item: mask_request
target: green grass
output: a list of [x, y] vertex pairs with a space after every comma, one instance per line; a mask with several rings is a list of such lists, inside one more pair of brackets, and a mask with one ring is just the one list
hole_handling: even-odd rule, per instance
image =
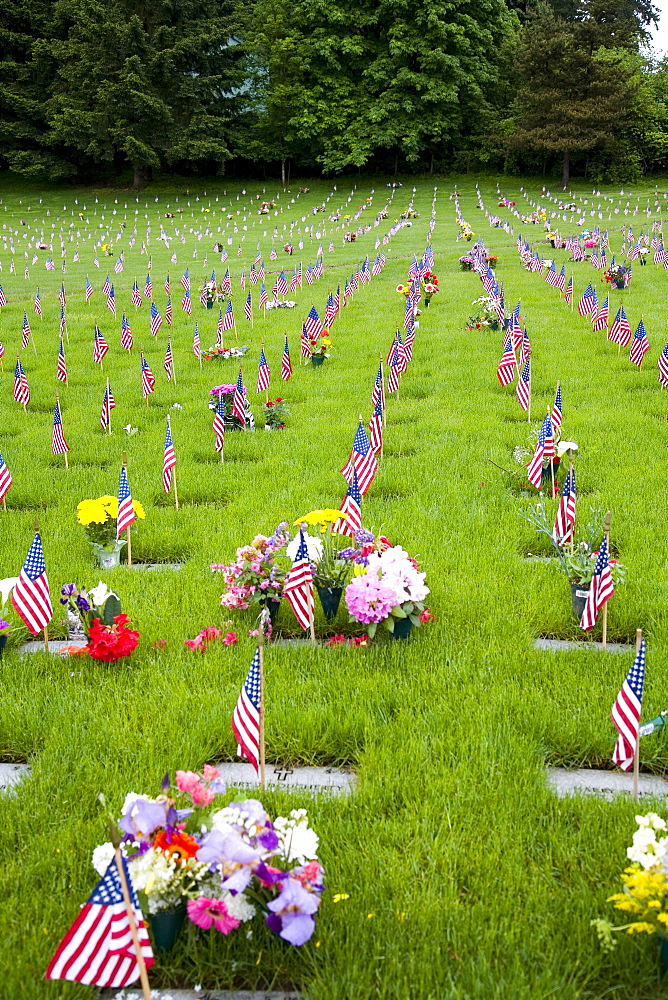
[[[615, 736], [608, 714], [629, 662], [597, 653], [544, 654], [532, 649], [535, 635], [576, 636], [566, 581], [556, 567], [521, 559], [538, 545], [505, 478], [487, 459], [512, 469], [512, 449], [526, 442], [527, 427], [512, 392], [496, 382], [500, 336], [463, 330], [482, 285], [474, 274], [459, 272], [451, 179], [439, 178], [434, 253], [443, 291], [424, 314], [399, 401], [389, 400], [385, 461], [364, 503], [365, 522], [420, 555], [437, 621], [402, 645], [385, 641], [361, 649], [270, 648], [267, 653], [267, 754], [271, 762], [351, 765], [359, 772], [359, 790], [349, 799], [308, 801], [329, 884], [311, 943], [293, 951], [256, 924], [253, 938], [198, 935], [191, 926], [173, 953], [155, 965], [153, 985], [297, 986], [317, 1000], [489, 1000], [581, 1000], [668, 997], [652, 941], [624, 939], [611, 957], [601, 952], [589, 921], [608, 912], [638, 811], [630, 801], [557, 800], [545, 786], [545, 763], [608, 765]], [[144, 230], [115, 283], [120, 314], [113, 322], [98, 291], [115, 255], [93, 268], [91, 243], [82, 243], [80, 264], [67, 264], [70, 387], [60, 390], [71, 470], [50, 455], [61, 272], [35, 266], [24, 281], [22, 248], [9, 275], [10, 253], [0, 250], [1, 282], [10, 301], [0, 316], [0, 338], [8, 349], [0, 382], [0, 448], [16, 480], [0, 523], [0, 576], [18, 573], [39, 516], [53, 595], [68, 581], [95, 584], [100, 575], [74, 514], [79, 499], [116, 491], [121, 451], [128, 450], [131, 491], [148, 508], [132, 542], [138, 559], [186, 560], [179, 573], [116, 570], [106, 574], [142, 635], [128, 667], [7, 654], [1, 665], [0, 756], [33, 762], [33, 776], [2, 802], [1, 998], [91, 997], [93, 989], [42, 980], [50, 956], [95, 881], [89, 852], [106, 837], [97, 794], [119, 805], [126, 791], [154, 789], [165, 771], [235, 757], [229, 717], [252, 654], [251, 614], [238, 615], [239, 646], [191, 654], [182, 641], [221, 619], [221, 580], [207, 566], [231, 558], [236, 546], [308, 510], [340, 502], [345, 485], [340, 475], [360, 411], [366, 416], [379, 353], [386, 353], [404, 304], [394, 289], [425, 244], [433, 183], [417, 183], [418, 219], [389, 242], [387, 269], [357, 294], [333, 326], [334, 357], [320, 370], [298, 368], [298, 335], [303, 314], [365, 257], [410, 198], [410, 182], [396, 193], [391, 219], [350, 245], [324, 237], [326, 278], [297, 294], [297, 310], [270, 314], [249, 332], [238, 290], [239, 272], [255, 255], [258, 226], [250, 230], [241, 259], [229, 248], [240, 342], [252, 344], [243, 369], [252, 399], [261, 336], [272, 368], [272, 394], [285, 395], [292, 413], [285, 433], [227, 436], [225, 466], [215, 464], [207, 389], [236, 375], [235, 365], [200, 370], [190, 351], [197, 316], [204, 346], [214, 342], [217, 315], [194, 304], [192, 320], [181, 313], [178, 279], [187, 264], [195, 280], [221, 264], [208, 239], [176, 247], [176, 266], [158, 242], [157, 212], [180, 191], [162, 186], [139, 203], [152, 220], [153, 284], [162, 311], [164, 274], [171, 272], [175, 322], [172, 334], [178, 385], [167, 385], [162, 367], [167, 328], [151, 340], [146, 307], [131, 317], [136, 346], [144, 345], [158, 385], [147, 410], [141, 398], [138, 358], [119, 349], [120, 315], [135, 275], [143, 285], [147, 260], [138, 253]], [[656, 381], [656, 356], [663, 345], [664, 273], [652, 265], [637, 269], [624, 302], [633, 328], [643, 313], [652, 349], [640, 372], [560, 301], [557, 292], [521, 267], [512, 236], [486, 225], [470, 178], [458, 178], [462, 211], [498, 258], [509, 308], [521, 297], [532, 341], [535, 418], [539, 420], [560, 378], [564, 397], [564, 435], [579, 442], [580, 517], [589, 505], [613, 509], [612, 535], [629, 577], [610, 605], [610, 639], [626, 640], [641, 626], [649, 639], [645, 718], [667, 707], [662, 666], [668, 651], [665, 519], [668, 403]], [[134, 195], [108, 190], [44, 192], [41, 210], [68, 219], [75, 197], [98, 211], [135, 212]], [[12, 370], [24, 308], [30, 316], [39, 355], [22, 352], [34, 399], [26, 415], [12, 400]], [[165, 505], [161, 476], [164, 417], [171, 412], [181, 511]], [[41, 193], [7, 185], [0, 220], [17, 224]], [[98, 421], [107, 373], [117, 401], [112, 438], [103, 436]], [[668, 769], [665, 737], [643, 741], [643, 765], [659, 773]], [[92, 328], [96, 316], [111, 347], [102, 374], [92, 367]], [[297, 206], [285, 205], [280, 225], [328, 195], [327, 184], [314, 181]], [[358, 182], [354, 208], [375, 187], [370, 222], [385, 201], [385, 180]], [[284, 331], [289, 334], [295, 373], [287, 387], [277, 379]], [[193, 210], [234, 194], [244, 185], [210, 184]], [[479, 180], [487, 208], [495, 212], [497, 179]], [[595, 275], [588, 264], [576, 265], [576, 294]], [[284, 792], [265, 795], [270, 812], [289, 807]], [[518, 180], [502, 179], [502, 191], [522, 205]], [[30, 310], [38, 282], [45, 312], [41, 323]], [[86, 272], [97, 290], [90, 308], [82, 300]], [[268, 270], [289, 265], [284, 253], [273, 264], [259, 229]], [[330, 205], [340, 205], [352, 185], [341, 181]], [[120, 430], [128, 422], [140, 429], [132, 438]], [[540, 227], [517, 227], [538, 241]], [[316, 255], [306, 236], [305, 265]], [[285, 607], [278, 626], [293, 627]]]

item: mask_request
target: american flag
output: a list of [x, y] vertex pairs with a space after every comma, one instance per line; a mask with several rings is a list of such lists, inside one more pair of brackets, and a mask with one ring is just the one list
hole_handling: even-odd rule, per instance
[[307, 547], [302, 528], [299, 530], [299, 543], [292, 567], [287, 574], [284, 581], [283, 594], [291, 606], [299, 623], [303, 629], [308, 629], [313, 619], [314, 609], [314, 592], [313, 577]]
[[285, 273], [282, 269], [276, 281], [277, 294], [279, 295], [286, 296], [288, 293], [288, 282]]
[[527, 477], [534, 487], [538, 489], [541, 486], [543, 465], [544, 461], [553, 458], [555, 452], [553, 431], [550, 416], [551, 415], [547, 414], [542, 425], [539, 433], [538, 440], [534, 454], [530, 462], [527, 467]]
[[30, 391], [24, 368], [18, 357], [14, 375], [13, 399], [25, 407], [30, 403]]
[[105, 281], [102, 287], [103, 294], [108, 295], [111, 289], [110, 277], [108, 273], [105, 280]]
[[304, 325], [308, 339], [313, 342], [315, 342], [324, 330], [318, 313], [314, 306], [312, 306], [308, 314]]
[[385, 392], [383, 370], [383, 363], [381, 359], [377, 373], [374, 381], [374, 385], [372, 391], [371, 402], [375, 409], [376, 404], [380, 402], [381, 408], [384, 413], [385, 409]]
[[137, 518], [134, 509], [127, 476], [127, 471], [124, 464], [121, 468], [118, 496], [117, 533], [117, 539]]
[[165, 280], [164, 285], [165, 294], [169, 297], [171, 293], [171, 285], [169, 272], [168, 272]]
[[272, 246], [269, 259], [272, 260], [276, 260], [278, 256], [277, 252], [274, 246]]
[[181, 285], [185, 292], [190, 290], [190, 281], [189, 270], [190, 269], [186, 268], [180, 280]]
[[0, 455], [0, 502], [4, 499], [13, 482], [11, 474], [1, 454]]
[[528, 411], [531, 399], [531, 359], [529, 355], [525, 361], [521, 371], [516, 389], [516, 394], [519, 404], [524, 411]]
[[199, 360], [201, 357], [201, 348], [199, 331], [197, 321], [195, 327], [193, 338], [193, 345], [192, 350], [195, 357]]
[[235, 323], [234, 313], [231, 299], [228, 300], [225, 313], [223, 318], [222, 330], [233, 330]]
[[[227, 269], [221, 283], [221, 291], [227, 294], [231, 294], [231, 278], [230, 274], [229, 269]], [[215, 281], [215, 274], [212, 279]]]
[[563, 264], [560, 273], [557, 275], [556, 286], [561, 292], [563, 295], [565, 291], [565, 267]]
[[518, 303], [511, 316], [510, 323], [510, 328], [513, 340], [513, 347], [515, 351], [522, 342], [523, 336], [523, 331], [520, 322], [520, 303]]
[[242, 424], [245, 430], [246, 424], [245, 389], [243, 383], [242, 369], [240, 369], [233, 398], [231, 415], [237, 418]]
[[59, 327], [59, 334], [61, 338], [65, 335], [66, 328], [66, 324], [65, 309], [61, 306], [60, 314]]
[[224, 333], [223, 319], [222, 306], [219, 309], [219, 315], [217, 324], [216, 345], [217, 348], [221, 348], [223, 345], [223, 331]]
[[544, 280], [550, 284], [554, 287], [556, 287], [558, 283], [558, 277], [556, 269], [556, 265], [553, 260], [550, 265], [547, 269], [545, 273]]
[[252, 285], [257, 284], [258, 280], [258, 274], [254, 264], [252, 264], [249, 271], [249, 279]]
[[59, 401], [57, 397], [54, 408], [52, 434], [52, 454], [57, 455], [62, 454], [70, 450], [64, 436]]
[[37, 635], [52, 619], [53, 613], [40, 533], [36, 532], [17, 582], [11, 594], [11, 600], [14, 608], [32, 634]]
[[645, 354], [650, 348], [643, 320], [641, 319], [635, 332], [630, 351], [629, 360], [634, 364], [640, 368]]
[[593, 331], [600, 331], [607, 330], [608, 321], [609, 319], [609, 296], [606, 297], [599, 309], [598, 315], [594, 318], [594, 314], [592, 312]]
[[39, 288], [37, 288], [34, 301], [34, 311], [38, 316], [42, 317], [42, 310], [40, 294]]
[[5, 349], [3, 344], [0, 340], [0, 360], [3, 356], [4, 358], [5, 350]]
[[613, 763], [626, 771], [631, 769], [638, 744], [645, 672], [646, 647], [644, 638], [611, 710], [611, 719], [619, 734], [612, 756]]
[[570, 305], [572, 299], [573, 291], [573, 275], [569, 279], [568, 284], [565, 290], [564, 295], [564, 299], [566, 304]]
[[250, 290], [249, 290], [244, 306], [244, 312], [246, 319], [250, 322], [252, 322], [252, 296]]
[[141, 307], [142, 303], [142, 297], [139, 288], [137, 280], [135, 278], [133, 285], [131, 297], [131, 303], [137, 307]]
[[578, 312], [580, 316], [590, 315], [597, 308], [597, 298], [596, 293], [591, 284], [588, 284], [580, 299], [578, 306]]
[[167, 375], [167, 380], [170, 382], [174, 374], [173, 358], [171, 346], [171, 339], [168, 339], [164, 361], [163, 365]]
[[263, 309], [267, 305], [268, 301], [268, 295], [266, 287], [264, 282], [261, 283], [258, 305], [259, 310]]
[[502, 357], [497, 370], [497, 377], [502, 386], [505, 386], [514, 380], [516, 365], [517, 365], [515, 352], [513, 348], [511, 335], [508, 335], [505, 341]]
[[176, 458], [173, 446], [170, 422], [168, 417], [166, 428], [166, 433], [163, 460], [162, 482], [165, 493], [169, 493], [171, 488], [173, 475], [173, 470], [176, 465]]
[[144, 291], [144, 297], [148, 299], [152, 299], [152, 281], [150, 275], [151, 274], [147, 274]]
[[150, 311], [150, 332], [152, 336], [156, 336], [162, 324], [162, 319], [156, 304], [152, 301]]
[[663, 350], [659, 356], [658, 363], [658, 368], [659, 372], [658, 379], [661, 385], [664, 386], [668, 385], [668, 343], [664, 346]]
[[105, 431], [110, 428], [111, 422], [111, 409], [116, 407], [115, 401], [108, 383], [104, 393], [100, 416], [100, 424], [103, 430]]
[[396, 338], [391, 349], [389, 362], [390, 372], [388, 379], [387, 388], [388, 393], [392, 393], [398, 391], [399, 385], [399, 377], [401, 370], [401, 358], [399, 352], [399, 346]]
[[181, 309], [189, 315], [193, 314], [192, 313], [192, 303], [189, 289], [186, 289], [183, 296], [181, 304]]
[[614, 593], [614, 585], [609, 565], [607, 536], [604, 537], [598, 553], [586, 603], [579, 626], [584, 630], [590, 630], [595, 626], [600, 610]]
[[0, 286], [0, 307], [6, 305], [7, 301], [6, 296], [3, 289], [1, 285]]
[[305, 274], [306, 278], [307, 285], [313, 285], [313, 269], [311, 263], [307, 267]]
[[292, 373], [292, 368], [289, 350], [287, 334], [286, 335], [282, 355], [280, 376], [282, 380], [289, 381]]
[[369, 425], [371, 449], [376, 456], [381, 452], [383, 445], [383, 407], [380, 399], [377, 399]]
[[119, 273], [123, 272], [124, 268], [123, 255], [121, 254], [117, 259], [114, 266], [114, 272]]
[[261, 700], [260, 652], [257, 648], [233, 713], [231, 721], [231, 727], [238, 744], [237, 755], [245, 757], [259, 773], [260, 721], [263, 708]]
[[126, 350], [131, 351], [133, 347], [133, 338], [131, 328], [128, 320], [125, 314], [123, 314], [121, 322], [121, 347]]
[[155, 387], [155, 378], [145, 358], [142, 353], [141, 358], [142, 390], [143, 398], [147, 398], [149, 394], [153, 392]]
[[28, 345], [30, 336], [31, 334], [31, 330], [27, 316], [28, 315], [24, 312], [22, 327], [22, 335], [21, 348], [26, 349]]
[[341, 470], [348, 483], [352, 482], [353, 472], [356, 472], [360, 491], [362, 495], [366, 494], [377, 472], [377, 460], [373, 451], [365, 427], [360, 419], [354, 439], [350, 456], [346, 464]]
[[221, 393], [218, 398], [214, 413], [214, 417], [212, 426], [215, 436], [215, 450], [219, 453], [223, 451], [224, 446], [225, 424], [225, 403], [224, 398]]
[[573, 541], [575, 528], [576, 514], [576, 477], [575, 468], [571, 467], [566, 476], [562, 490], [560, 502], [557, 513], [553, 530], [553, 538], [558, 545], [563, 546]]
[[115, 297], [114, 286], [112, 285], [107, 298], [106, 307], [111, 311], [114, 316], [116, 315], [116, 310]]
[[353, 537], [354, 533], [362, 527], [361, 502], [362, 500], [357, 479], [357, 475], [353, 471], [353, 479], [341, 504], [340, 508], [341, 514], [347, 514], [347, 517], [340, 517], [332, 526], [332, 531], [341, 534]]
[[109, 350], [108, 345], [98, 326], [96, 324], [94, 332], [94, 340], [93, 359], [94, 363], [102, 363], [104, 357]]
[[[117, 988], [131, 985], [140, 975], [140, 969], [133, 941], [130, 922], [125, 905], [115, 856], [60, 944], [46, 971], [46, 977], [53, 980], [62, 979], [93, 985]], [[152, 949], [125, 858], [120, 855], [144, 963], [148, 969], [154, 964]]]
[[56, 376], [57, 380], [66, 383], [68, 382], [67, 370], [63, 344], [63, 340], [61, 335], [59, 342], [59, 348], [57, 362], [57, 369]]
[[263, 346], [261, 346], [256, 387], [256, 393], [268, 390], [270, 382], [270, 369], [268, 365]]
[[631, 328], [625, 313], [624, 307], [620, 306], [610, 328], [608, 335], [608, 339], [623, 346], [627, 346], [631, 338]]
[[240, 286], [242, 290], [245, 290], [246, 284], [246, 273], [245, 268], [242, 268], [242, 269], [240, 277]]
[[166, 322], [168, 326], [172, 326], [173, 318], [173, 311], [172, 306], [171, 297], [168, 296], [166, 304], [165, 317]]
[[561, 386], [559, 382], [556, 389], [555, 398], [551, 414], [551, 418], [554, 434], [555, 442], [558, 442], [561, 436], [562, 416], [562, 397]]

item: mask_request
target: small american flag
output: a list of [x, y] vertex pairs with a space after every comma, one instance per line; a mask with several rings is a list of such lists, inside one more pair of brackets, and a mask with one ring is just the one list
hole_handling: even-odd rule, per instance
[[173, 358], [171, 344], [171, 339], [168, 339], [164, 361], [163, 365], [167, 376], [167, 380], [170, 382], [174, 374]]
[[[228, 268], [225, 273], [222, 280], [221, 285], [221, 291], [227, 294], [231, 294], [231, 278], [230, 273]], [[213, 279], [215, 282], [215, 277]]]
[[641, 319], [635, 332], [630, 351], [629, 360], [641, 369], [643, 359], [645, 354], [650, 348], [643, 320]]
[[105, 431], [109, 429], [111, 424], [111, 409], [115, 407], [115, 401], [108, 383], [104, 393], [100, 416], [100, 424], [103, 430]]
[[231, 300], [228, 300], [226, 310], [223, 319], [222, 330], [232, 330], [235, 325], [235, 321], [233, 308]]
[[168, 326], [172, 326], [173, 320], [173, 311], [172, 306], [171, 297], [168, 296], [166, 304], [165, 315], [165, 319]]
[[564, 299], [566, 304], [570, 305], [572, 299], [573, 293], [573, 275], [569, 279], [568, 284], [564, 293]]
[[595, 291], [590, 284], [588, 284], [580, 299], [578, 306], [578, 312], [580, 316], [589, 315], [596, 310], [597, 300]]
[[245, 268], [242, 268], [242, 269], [240, 277], [240, 286], [242, 290], [245, 290], [246, 284], [246, 273]]
[[218, 398], [214, 413], [214, 417], [212, 426], [215, 436], [215, 451], [219, 453], [223, 452], [224, 446], [225, 424], [225, 403], [224, 398], [221, 393]]
[[2, 501], [11, 487], [13, 482], [11, 474], [1, 454], [0, 455], [0, 503]]
[[13, 399], [25, 407], [30, 403], [30, 391], [24, 368], [18, 357], [14, 375]]
[[115, 317], [116, 313], [115, 295], [114, 286], [112, 285], [107, 298], [106, 306], [111, 312]]
[[561, 428], [563, 420], [562, 411], [562, 395], [560, 382], [558, 384], [556, 390], [554, 402], [551, 414], [551, 420], [553, 428], [555, 441], [558, 442], [561, 436]]
[[142, 297], [139, 288], [137, 280], [135, 278], [133, 285], [131, 297], [131, 301], [133, 305], [137, 307], [141, 307], [142, 303]]
[[121, 339], [120, 341], [122, 349], [131, 351], [133, 347], [133, 336], [129, 322], [125, 314], [123, 314], [121, 322]]
[[658, 363], [658, 368], [659, 372], [658, 379], [662, 386], [668, 386], [668, 343], [664, 346], [663, 350], [659, 356]]
[[165, 442], [163, 458], [163, 463], [162, 480], [165, 493], [169, 493], [171, 488], [173, 476], [173, 470], [176, 465], [176, 459], [172, 439], [170, 422], [168, 417], [167, 421]]
[[165, 294], [169, 297], [171, 293], [171, 287], [170, 276], [168, 272], [165, 280], [164, 285]]
[[497, 370], [497, 377], [502, 386], [505, 386], [514, 380], [516, 365], [517, 365], [515, 352], [512, 343], [512, 337], [509, 333], [505, 341], [502, 357]]
[[261, 695], [260, 652], [257, 648], [232, 716], [231, 727], [238, 744], [237, 755], [245, 757], [259, 774], [260, 720], [263, 710]]
[[519, 404], [524, 411], [528, 411], [531, 399], [531, 359], [529, 355], [525, 361], [521, 371], [516, 389], [516, 394]]
[[193, 338], [193, 345], [192, 350], [195, 357], [199, 360], [201, 357], [201, 347], [199, 331], [197, 321], [195, 327]]
[[156, 336], [162, 324], [162, 318], [156, 305], [153, 301], [150, 310], [150, 332], [152, 336]]
[[608, 541], [605, 535], [598, 553], [586, 603], [579, 626], [584, 630], [590, 630], [595, 626], [600, 610], [614, 593], [614, 585], [609, 565], [608, 548]]
[[258, 305], [258, 309], [261, 310], [267, 306], [268, 300], [268, 295], [266, 287], [264, 282], [261, 283]]
[[186, 268], [180, 280], [181, 285], [185, 292], [190, 290], [190, 281], [189, 270], [190, 269]]
[[612, 762], [626, 772], [632, 767], [638, 743], [645, 673], [646, 646], [643, 640], [611, 710], [612, 721], [619, 734], [613, 753]]
[[332, 531], [341, 534], [353, 537], [354, 533], [362, 527], [361, 504], [362, 500], [357, 479], [357, 475], [353, 471], [353, 479], [341, 504], [340, 508], [341, 514], [347, 514], [347, 517], [340, 517], [332, 526]]
[[282, 380], [289, 381], [292, 373], [292, 368], [289, 350], [287, 334], [286, 333], [281, 363], [281, 371], [280, 376]]
[[356, 472], [361, 495], [366, 494], [377, 472], [377, 460], [372, 449], [366, 430], [360, 419], [354, 439], [350, 456], [346, 464], [341, 470], [348, 483], [352, 482], [353, 472]]
[[110, 293], [111, 289], [110, 277], [108, 273], [105, 280], [105, 281], [102, 287], [103, 294], [107, 295]]
[[252, 296], [250, 290], [249, 290], [244, 306], [244, 312], [246, 319], [250, 322], [252, 322]]
[[389, 360], [390, 373], [388, 379], [387, 390], [389, 394], [397, 391], [399, 387], [399, 377], [401, 370], [401, 360], [399, 352], [399, 347], [396, 338], [391, 348]]
[[257, 284], [258, 280], [258, 274], [255, 268], [255, 264], [252, 264], [249, 271], [249, 279], [252, 284]]
[[631, 328], [625, 313], [624, 307], [620, 306], [610, 328], [608, 335], [608, 339], [623, 346], [627, 346], [631, 338]]
[[[46, 971], [46, 978], [70, 980], [86, 984], [116, 988], [128, 986], [137, 980], [141, 973], [133, 941], [130, 922], [125, 905], [115, 856], [60, 944]], [[144, 963], [148, 969], [154, 964], [152, 949], [125, 858], [120, 855]]]
[[145, 358], [142, 353], [141, 358], [142, 390], [143, 398], [147, 398], [149, 394], [153, 392], [155, 388], [155, 378]]
[[37, 635], [52, 619], [53, 613], [40, 533], [36, 532], [25, 562], [19, 575], [18, 581], [11, 594], [12, 605], [32, 634]]
[[144, 291], [144, 297], [148, 299], [152, 299], [152, 281], [150, 275], [151, 274], [147, 274]]
[[193, 314], [192, 313], [192, 303], [189, 289], [186, 289], [183, 296], [181, 304], [181, 309], [189, 315]]
[[530, 462], [527, 467], [527, 478], [537, 489], [541, 486], [543, 465], [544, 461], [552, 458], [555, 453], [553, 431], [550, 416], [551, 415], [547, 414], [542, 425], [539, 433], [538, 440], [534, 454]]
[[59, 341], [59, 348], [57, 362], [57, 369], [56, 376], [57, 380], [66, 383], [68, 382], [67, 370], [62, 335]]
[[121, 468], [118, 497], [117, 532], [117, 539], [137, 518], [134, 509], [128, 481], [126, 468], [123, 464]]
[[106, 341], [98, 326], [96, 324], [94, 332], [94, 338], [93, 359], [94, 363], [102, 363], [104, 357], [109, 349]]
[[592, 312], [592, 322], [594, 331], [600, 331], [607, 330], [607, 328], [609, 317], [609, 296], [606, 296], [595, 318]]
[[371, 402], [374, 409], [378, 402], [380, 402], [381, 410], [385, 412], [385, 391], [383, 369], [383, 363], [381, 358], [375, 379], [371, 397]]
[[34, 301], [34, 311], [41, 319], [42, 315], [42, 310], [40, 293], [39, 288], [37, 288]]
[[573, 466], [567, 474], [563, 485], [560, 502], [557, 513], [553, 530], [553, 538], [558, 545], [563, 546], [573, 541], [576, 517], [576, 474]]
[[52, 454], [55, 455], [63, 454], [70, 450], [64, 436], [59, 401], [57, 398], [54, 408], [52, 434]]
[[308, 314], [304, 325], [307, 336], [311, 342], [315, 342], [323, 331], [323, 326], [315, 306], [312, 306]]
[[3, 290], [1, 284], [0, 286], [0, 307], [2, 306], [6, 306], [7, 302], [6, 296]]
[[26, 312], [24, 314], [22, 326], [22, 335], [21, 348], [26, 349], [29, 343], [29, 339], [31, 334], [31, 330]]
[[314, 592], [313, 579], [307, 545], [301, 527], [299, 533], [299, 543], [292, 567], [287, 574], [284, 581], [283, 594], [290, 604], [301, 627], [307, 629], [313, 620], [314, 608]]
[[114, 272], [119, 273], [123, 272], [124, 266], [123, 255], [121, 254], [117, 259], [114, 266]]
[[383, 409], [381, 400], [377, 399], [375, 404], [373, 413], [369, 425], [371, 449], [376, 456], [381, 452], [383, 445]]
[[233, 398], [231, 415], [237, 418], [242, 424], [245, 431], [246, 425], [245, 390], [243, 384], [243, 379], [241, 367], [240, 369]]
[[263, 346], [261, 346], [256, 387], [256, 393], [268, 390], [270, 382], [270, 369], [268, 365]]
[[219, 309], [219, 315], [217, 324], [216, 345], [217, 348], [221, 348], [223, 345], [223, 331], [224, 333], [223, 319], [222, 306]]
[[66, 324], [65, 309], [61, 306], [60, 314], [59, 327], [59, 334], [61, 338], [65, 335], [66, 328]]

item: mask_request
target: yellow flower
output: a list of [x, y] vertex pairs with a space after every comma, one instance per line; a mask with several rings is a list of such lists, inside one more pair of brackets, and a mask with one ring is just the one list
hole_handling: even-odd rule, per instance
[[77, 507], [77, 519], [79, 523], [86, 525], [92, 523], [103, 523], [107, 520], [109, 513], [107, 509], [97, 500], [83, 500]]
[[333, 903], [337, 903], [340, 901], [350, 898], [348, 893], [338, 893], [333, 896]]
[[348, 514], [339, 510], [329, 509], [311, 511], [310, 513], [299, 518], [294, 522], [295, 526], [304, 523], [314, 525], [325, 525], [336, 522], [341, 517], [348, 518]]
[[133, 509], [137, 517], [137, 518], [144, 519], [145, 517], [145, 511], [141, 503], [133, 499], [132, 501]]
[[331, 344], [331, 340], [328, 338], [322, 338], [322, 343], [327, 346], [330, 346]]

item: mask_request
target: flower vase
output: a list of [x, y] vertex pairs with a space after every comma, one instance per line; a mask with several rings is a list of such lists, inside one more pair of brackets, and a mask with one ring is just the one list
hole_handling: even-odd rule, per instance
[[7, 635], [0, 635], [0, 659], [2, 658], [3, 654], [7, 641]]
[[123, 547], [127, 544], [127, 540], [118, 540], [110, 547], [103, 546], [91, 541], [90, 545], [98, 559], [99, 568], [104, 569], [111, 569], [120, 566], [120, 555]]
[[275, 624], [280, 604], [281, 603], [280, 598], [265, 598], [259, 603], [269, 611], [270, 620], [273, 627]]
[[336, 617], [344, 587], [324, 587], [318, 586], [317, 588], [325, 618], [329, 621]]
[[585, 585], [577, 583], [570, 583], [573, 613], [580, 620], [584, 611], [588, 596], [589, 588], [585, 589]]
[[668, 973], [668, 939], [659, 936], [658, 941], [660, 958], [661, 960], [662, 970]]
[[149, 916], [149, 921], [157, 952], [162, 953], [169, 952], [173, 947], [186, 917], [186, 905], [184, 904], [176, 909], [158, 912]]
[[207, 310], [211, 310], [213, 307], [213, 301], [211, 300], [207, 300], [206, 306]]
[[430, 298], [426, 298], [426, 296], [424, 302], [425, 308], [428, 308], [430, 304]]
[[624, 282], [622, 281], [614, 281], [613, 283], [615, 288], [619, 290], [623, 290], [624, 288]]
[[311, 355], [311, 361], [312, 365], [316, 367], [321, 366], [324, 364], [325, 359], [324, 355]]
[[395, 640], [407, 640], [411, 633], [413, 626], [412, 621], [408, 617], [404, 619], [395, 619], [394, 628], [393, 632], [390, 633]]
[[70, 609], [67, 610], [67, 620], [68, 624], [67, 637], [67, 642], [80, 642], [85, 643], [89, 640], [80, 616]]

